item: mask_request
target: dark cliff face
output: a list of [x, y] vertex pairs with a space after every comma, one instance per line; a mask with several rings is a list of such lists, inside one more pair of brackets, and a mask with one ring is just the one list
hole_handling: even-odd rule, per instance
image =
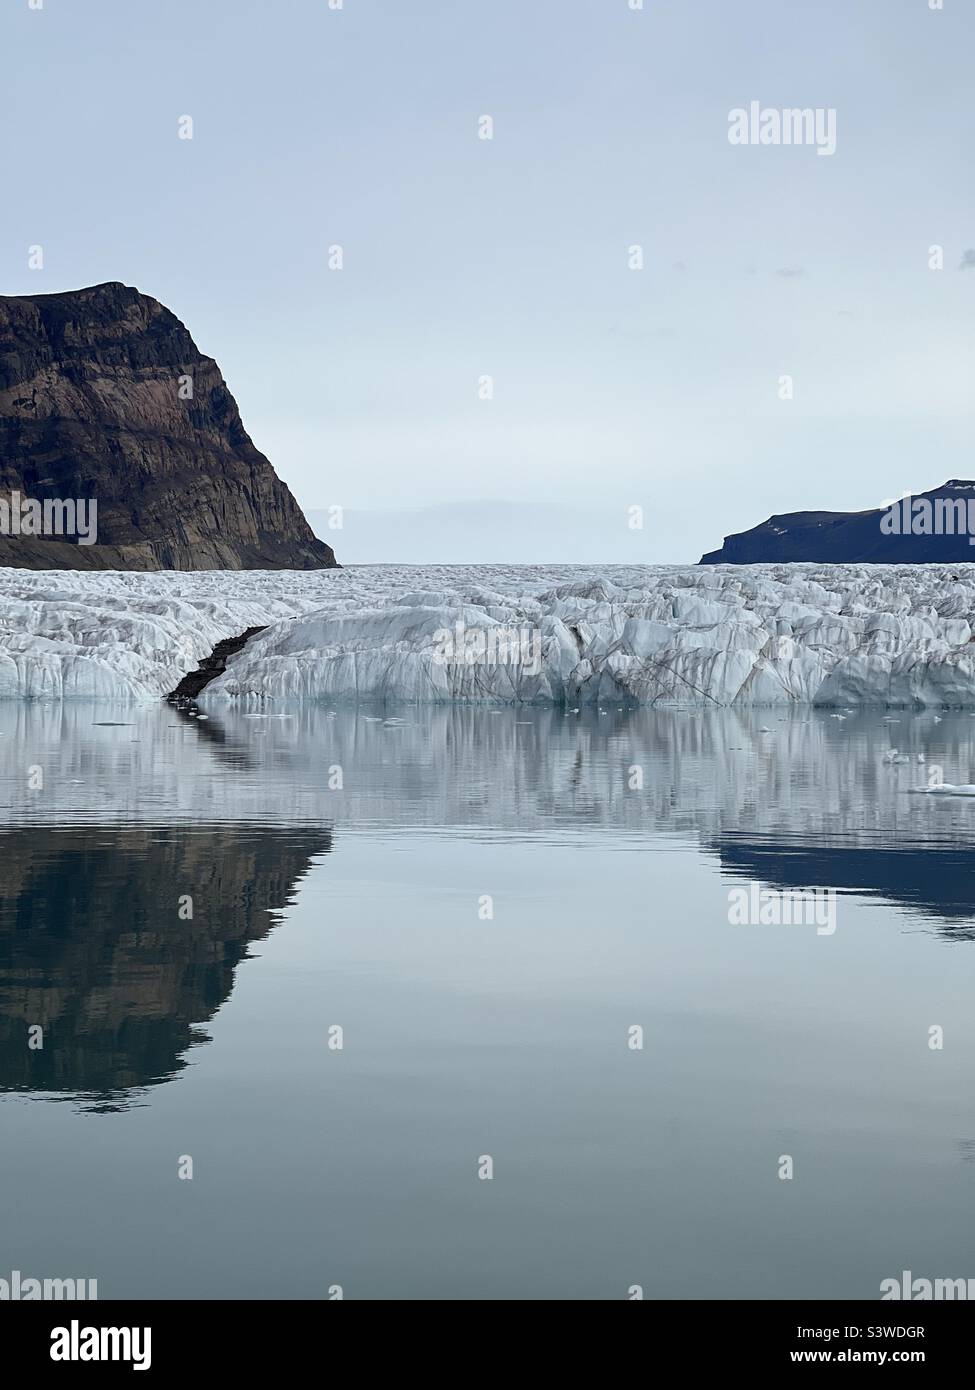
[[[73, 538], [0, 535], [0, 565], [36, 568], [105, 569], [322, 568], [336, 565], [333, 550], [315, 537], [291, 493], [251, 441], [216, 363], [200, 353], [182, 322], [157, 301], [117, 282], [63, 294], [0, 298], [0, 498], [17, 491], [26, 499], [97, 499], [97, 544], [79, 546]], [[192, 377], [192, 399], [181, 399], [180, 378]]]
[[[975, 481], [953, 480], [914, 498], [918, 508], [913, 518], [898, 505], [894, 533], [884, 519], [891, 513], [889, 508], [854, 513], [802, 512], [773, 516], [751, 530], [726, 537], [720, 549], [703, 555], [700, 564], [788, 563], [793, 562], [907, 564], [932, 563], [975, 563], [975, 545], [969, 545], [969, 535], [975, 535]], [[952, 510], [952, 533], [944, 533], [943, 514], [950, 506]]]

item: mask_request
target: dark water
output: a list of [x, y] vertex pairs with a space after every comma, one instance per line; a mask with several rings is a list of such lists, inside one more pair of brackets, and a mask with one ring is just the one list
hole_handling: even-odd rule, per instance
[[[697, 713], [432, 710], [361, 713], [298, 709], [281, 717], [184, 720], [171, 711], [0, 705], [0, 806], [4, 868], [0, 935], [0, 1276], [97, 1278], [100, 1296], [327, 1298], [337, 1284], [348, 1298], [623, 1298], [638, 1284], [646, 1297], [877, 1298], [885, 1276], [975, 1277], [975, 802], [909, 795], [936, 764], [949, 782], [975, 782], [975, 719], [968, 715]], [[728, 889], [755, 881], [778, 888], [837, 888], [836, 927], [729, 925]], [[883, 763], [892, 743], [926, 765]], [[794, 1178], [779, 1180], [780, 1156], [793, 1158]], [[643, 1028], [643, 1050], [627, 1045], [633, 1026]], [[493, 1179], [478, 1178], [482, 1156], [493, 1159]]]

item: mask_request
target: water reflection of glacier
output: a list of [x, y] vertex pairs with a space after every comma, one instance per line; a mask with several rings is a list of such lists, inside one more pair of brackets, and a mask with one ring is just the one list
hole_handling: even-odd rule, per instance
[[[105, 713], [105, 706], [12, 704], [0, 707], [0, 814], [8, 824], [168, 825], [189, 822], [306, 826], [348, 835], [361, 827], [404, 835], [422, 827], [448, 833], [504, 832], [581, 841], [605, 831], [637, 846], [646, 835], [676, 835], [720, 855], [732, 873], [749, 872], [788, 884], [802, 878], [863, 892], [888, 892], [893, 900], [934, 911], [956, 922], [969, 912], [975, 801], [911, 795], [938, 766], [949, 783], [975, 781], [975, 720], [969, 714], [859, 712], [844, 718], [811, 709], [778, 716], [769, 711], [714, 709], [691, 712], [610, 709], [569, 714], [551, 708], [507, 710], [444, 706], [379, 713], [300, 706], [255, 718], [239, 712], [197, 721], [157, 707]], [[892, 765], [883, 756], [894, 745], [911, 761]], [[43, 769], [43, 789], [29, 786], [29, 767]]]

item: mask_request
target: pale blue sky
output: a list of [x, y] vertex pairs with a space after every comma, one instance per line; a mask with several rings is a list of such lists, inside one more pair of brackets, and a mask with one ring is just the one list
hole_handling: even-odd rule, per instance
[[[543, 551], [557, 554], [566, 507], [620, 549], [602, 559], [690, 560], [773, 512], [815, 506], [863, 508], [901, 491], [972, 474], [975, 270], [956, 269], [975, 240], [971, 79], [975, 13], [965, 0], [931, 11], [926, 0], [648, 0], [640, 13], [621, 0], [355, 0], [332, 12], [324, 0], [54, 0], [5, 0], [0, 16], [5, 174], [0, 239], [3, 293], [38, 293], [121, 279], [166, 302], [222, 367], [250, 432], [305, 507], [392, 511], [490, 499], [528, 502], [524, 535], [511, 520], [503, 538], [527, 559], [539, 526], [550, 525]], [[836, 107], [837, 154], [823, 159], [811, 148], [736, 148], [727, 143], [728, 111], [756, 99], [766, 106]], [[646, 507], [645, 531], [626, 532], [629, 505]], [[45, 246], [45, 271], [27, 270], [27, 246]], [[645, 271], [627, 270], [627, 246], [644, 245]], [[945, 246], [945, 272], [927, 270], [930, 244]], [[327, 247], [344, 246], [345, 270], [328, 272]], [[494, 116], [495, 140], [477, 140], [477, 117]], [[494, 401], [476, 399], [480, 374], [494, 375]], [[794, 376], [795, 400], [778, 400], [778, 377]], [[176, 138], [182, 114], [195, 118], [193, 142]], [[471, 560], [495, 554], [488, 531]]]

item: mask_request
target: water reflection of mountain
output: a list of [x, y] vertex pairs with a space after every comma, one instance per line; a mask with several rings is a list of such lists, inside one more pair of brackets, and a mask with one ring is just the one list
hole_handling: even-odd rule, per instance
[[[172, 1079], [185, 1065], [188, 1048], [208, 1040], [203, 1028], [232, 992], [236, 967], [247, 957], [249, 944], [266, 936], [314, 857], [331, 849], [331, 836], [324, 830], [225, 825], [132, 829], [90, 826], [70, 831], [38, 827], [10, 831], [0, 836], [5, 880], [0, 909], [0, 1089], [81, 1099], [89, 1108], [124, 1108], [143, 1088]], [[42, 1050], [28, 1048], [28, 1029], [37, 1024], [45, 1030]], [[192, 920], [180, 915], [180, 896], [192, 896]]]
[[[94, 1106], [130, 1105], [137, 1090], [173, 1077], [232, 988], [235, 967], [270, 926], [314, 856], [330, 848], [329, 824], [344, 833], [435, 834], [450, 855], [450, 837], [500, 834], [591, 846], [601, 839], [637, 851], [667, 836], [717, 855], [728, 875], [783, 887], [822, 886], [883, 898], [938, 924], [954, 940], [975, 939], [975, 800], [911, 795], [937, 765], [949, 782], [975, 782], [975, 719], [970, 714], [791, 710], [564, 710], [449, 707], [354, 710], [310, 706], [209, 710], [209, 720], [181, 719], [167, 708], [128, 707], [112, 713], [85, 704], [0, 704], [0, 822], [16, 827], [4, 836], [5, 888], [0, 908], [0, 1090], [84, 1097]], [[28, 1051], [26, 1032], [32, 1022], [46, 1027], [47, 1047]], [[174, 902], [181, 891], [194, 893], [194, 919], [181, 921]], [[43, 767], [43, 788], [33, 787], [24, 770]], [[895, 745], [910, 762], [891, 763], [883, 756]]]
[[936, 844], [921, 846], [902, 845], [832, 844], [825, 842], [798, 843], [770, 836], [760, 840], [729, 834], [707, 846], [719, 856], [723, 872], [781, 890], [814, 886], [831, 887], [840, 892], [880, 898], [927, 917], [936, 919], [947, 937], [954, 940], [975, 940], [975, 846]]

